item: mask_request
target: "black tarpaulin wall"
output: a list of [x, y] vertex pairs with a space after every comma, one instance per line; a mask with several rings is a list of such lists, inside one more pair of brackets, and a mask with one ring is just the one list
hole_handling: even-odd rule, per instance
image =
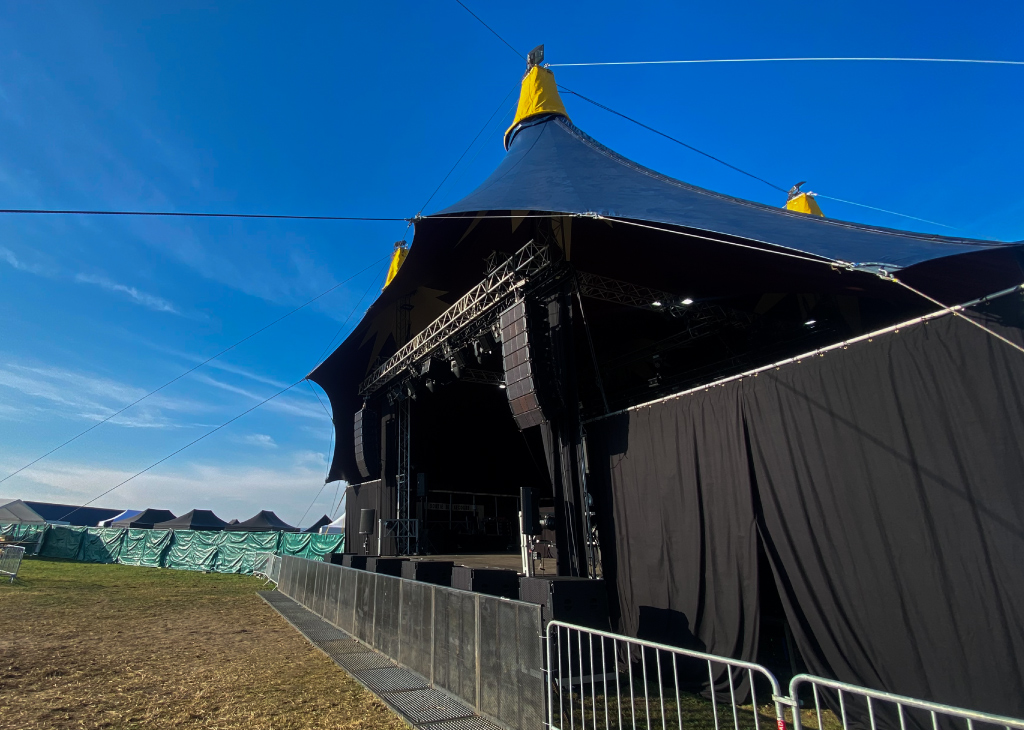
[[[607, 576], [617, 594], [619, 630], [752, 660], [757, 653], [757, 542], [762, 539], [800, 651], [812, 672], [869, 687], [1011, 716], [1024, 716], [1024, 571], [1019, 570], [1024, 542], [1024, 354], [949, 315], [776, 370], [590, 424], [591, 466], [602, 518], [602, 549]], [[1016, 342], [1024, 342], [1019, 325], [1020, 297], [1008, 296], [992, 307], [985, 321]]]

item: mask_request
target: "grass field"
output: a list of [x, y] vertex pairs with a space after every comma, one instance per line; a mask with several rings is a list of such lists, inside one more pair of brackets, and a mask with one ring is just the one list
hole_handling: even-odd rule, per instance
[[0, 583], [0, 728], [31, 730], [46, 728], [215, 728], [223, 730], [277, 728], [406, 728], [404, 723], [330, 660], [309, 644], [254, 593], [263, 585], [257, 578], [122, 566], [69, 563], [34, 559], [25, 561], [16, 584]]

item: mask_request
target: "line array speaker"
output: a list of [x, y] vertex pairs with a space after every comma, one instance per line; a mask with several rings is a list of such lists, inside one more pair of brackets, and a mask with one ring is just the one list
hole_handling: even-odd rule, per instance
[[364, 405], [354, 416], [354, 449], [356, 462], [360, 475], [365, 479], [375, 479], [379, 477], [380, 465], [380, 458], [378, 452], [379, 439], [377, 435], [378, 420], [376, 415]]
[[520, 300], [500, 314], [503, 362], [507, 397], [515, 420], [520, 430], [541, 424], [546, 419], [538, 397], [536, 383], [536, 371], [531, 352], [530, 334], [527, 324], [526, 301]]

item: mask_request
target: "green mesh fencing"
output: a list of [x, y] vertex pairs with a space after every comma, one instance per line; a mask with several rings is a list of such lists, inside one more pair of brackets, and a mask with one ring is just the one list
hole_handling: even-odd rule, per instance
[[80, 551], [83, 535], [86, 528], [80, 527], [50, 525], [45, 535], [45, 539], [39, 554], [45, 557], [73, 560], [77, 559]]
[[0, 536], [4, 537], [6, 541], [23, 541], [30, 542], [37, 541], [42, 535], [47, 525], [17, 524], [8, 523], [0, 526]]
[[121, 528], [91, 528], [86, 528], [82, 536], [80, 551], [77, 559], [82, 562], [103, 563], [108, 564], [117, 562], [121, 552], [126, 530]]
[[343, 550], [344, 544], [344, 534], [329, 534], [325, 535], [304, 533], [282, 533], [281, 544], [279, 552], [283, 555], [290, 555], [315, 560], [322, 560], [325, 555]]
[[260, 553], [279, 553], [317, 560], [344, 548], [344, 535], [266, 532], [227, 532], [109, 528], [90, 528], [56, 525], [32, 525], [2, 524], [0, 534], [8, 540], [42, 540], [40, 555], [45, 557], [96, 563], [119, 563], [125, 565], [231, 573], [252, 573], [256, 555]]

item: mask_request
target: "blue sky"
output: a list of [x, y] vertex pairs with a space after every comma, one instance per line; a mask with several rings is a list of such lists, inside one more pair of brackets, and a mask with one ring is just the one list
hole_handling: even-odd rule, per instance
[[[0, 207], [122, 209], [384, 216], [414, 216], [493, 111], [495, 120], [426, 210], [437, 210], [472, 189], [501, 160], [503, 133], [525, 64], [453, 1], [402, 3], [3, 3], [0, 24]], [[384, 257], [404, 231], [404, 223], [369, 223], [0, 216], [0, 470], [4, 475], [334, 284], [370, 268], [309, 307], [3, 484], [0, 495], [77, 503], [92, 497], [306, 374], [340, 328], [343, 336], [381, 288]], [[948, 224], [953, 230], [822, 200], [826, 215], [874, 224], [1002, 240], [1024, 240], [1023, 66], [834, 63], [556, 68], [559, 82], [784, 187], [803, 179], [813, 191]], [[952, 2], [719, 3], [534, 3], [528, 6], [467, 0], [468, 5], [522, 52], [544, 42], [549, 62], [803, 56], [892, 56], [1024, 59], [1024, 6], [1009, 1], [969, 6]], [[331, 433], [328, 415], [305, 385], [247, 416], [96, 503], [113, 507], [214, 508], [225, 520], [272, 508], [285, 520], [298, 521], [323, 482]], [[784, 204], [779, 193], [567, 95], [572, 121], [597, 139], [645, 165], [698, 185], [771, 204]], [[332, 484], [307, 513], [306, 522], [332, 509]]]

